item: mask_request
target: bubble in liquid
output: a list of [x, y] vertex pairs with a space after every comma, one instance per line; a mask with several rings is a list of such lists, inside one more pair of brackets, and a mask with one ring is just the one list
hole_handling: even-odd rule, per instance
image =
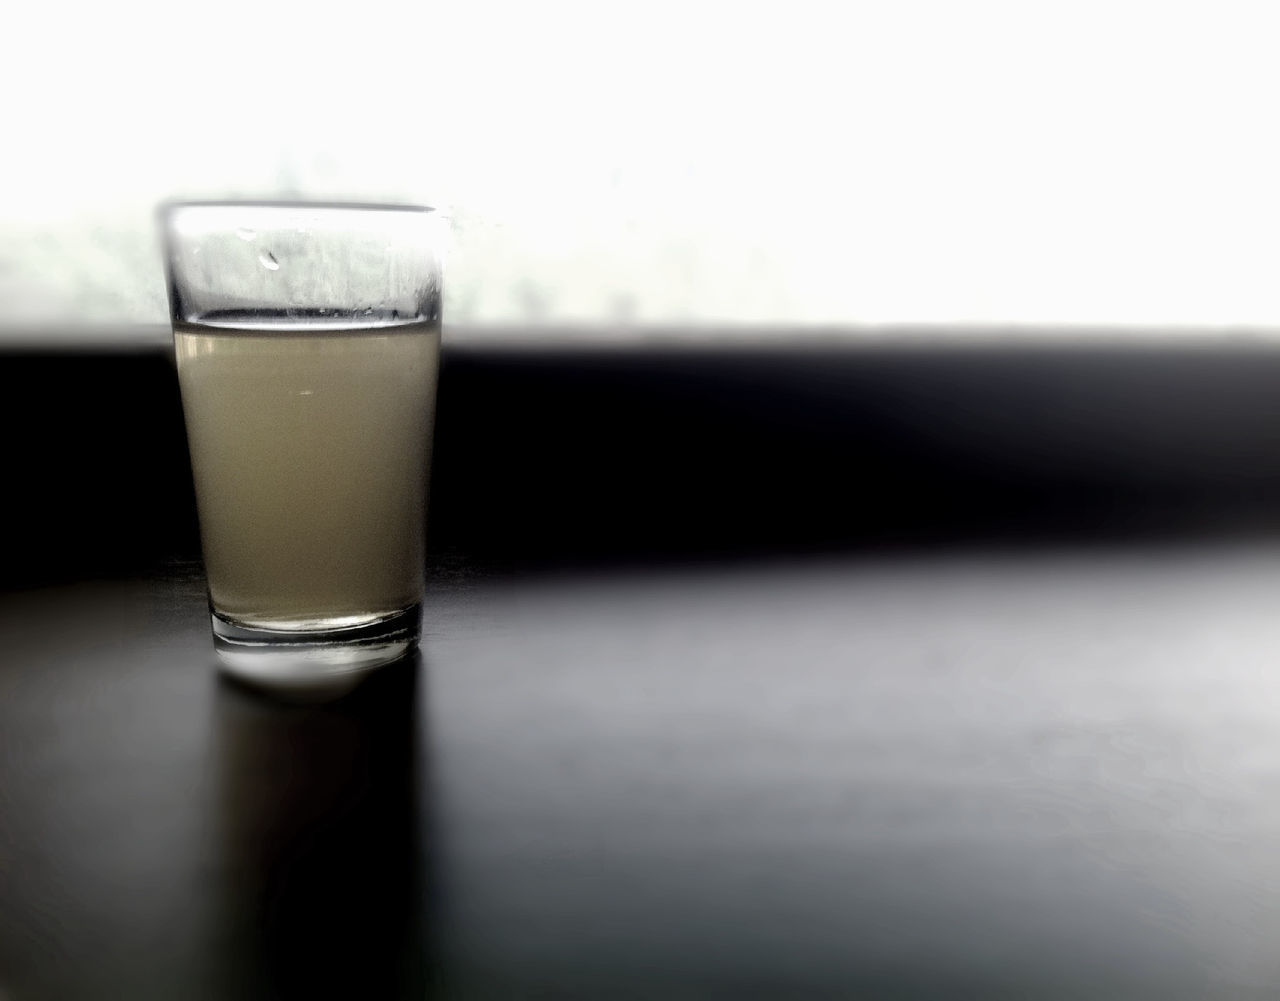
[[253, 241], [256, 237], [256, 232], [254, 229], [246, 227], [240, 227], [236, 229], [236, 233], [239, 238], [245, 241]]
[[278, 270], [280, 266], [277, 260], [271, 252], [267, 251], [259, 254], [259, 261], [262, 266], [272, 271]]

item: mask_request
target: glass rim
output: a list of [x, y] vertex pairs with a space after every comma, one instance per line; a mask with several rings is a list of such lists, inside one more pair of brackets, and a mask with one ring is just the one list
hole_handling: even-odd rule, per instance
[[156, 207], [156, 214], [162, 220], [167, 220], [187, 210], [231, 210], [235, 209], [340, 212], [426, 214], [440, 212], [437, 207], [409, 203], [274, 199], [171, 199], [163, 201]]

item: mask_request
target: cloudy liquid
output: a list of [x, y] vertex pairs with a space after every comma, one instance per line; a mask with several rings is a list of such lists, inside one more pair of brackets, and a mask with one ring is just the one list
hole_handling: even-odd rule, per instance
[[244, 327], [220, 323], [175, 325], [176, 354], [197, 496], [203, 548], [212, 607], [242, 625], [279, 629], [313, 629], [355, 625], [409, 608], [422, 600], [426, 497], [439, 351], [439, 325], [418, 323], [350, 328]]

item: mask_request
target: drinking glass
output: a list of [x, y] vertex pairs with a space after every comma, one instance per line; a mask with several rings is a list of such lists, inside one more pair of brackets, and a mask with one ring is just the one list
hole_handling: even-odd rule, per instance
[[215, 648], [224, 671], [266, 687], [285, 688], [352, 683], [368, 670], [401, 657], [418, 642], [424, 582], [426, 503], [440, 343], [441, 284], [439, 215], [425, 207], [294, 203], [186, 203], [162, 207], [161, 219], [178, 375], [191, 457]]

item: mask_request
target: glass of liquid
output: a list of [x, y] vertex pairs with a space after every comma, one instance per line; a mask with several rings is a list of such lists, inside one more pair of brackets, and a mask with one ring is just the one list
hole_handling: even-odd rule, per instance
[[426, 504], [440, 342], [441, 284], [439, 215], [424, 207], [289, 203], [223, 203], [173, 203], [160, 210], [177, 367], [191, 457], [215, 646], [223, 670], [248, 682], [274, 689], [342, 688], [411, 650], [418, 640], [424, 584]]

